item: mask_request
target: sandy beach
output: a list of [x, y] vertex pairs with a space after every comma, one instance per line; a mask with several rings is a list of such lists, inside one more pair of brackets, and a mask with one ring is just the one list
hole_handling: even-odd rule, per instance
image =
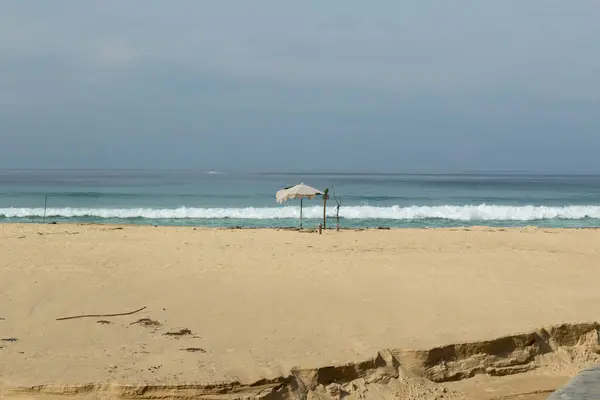
[[[0, 225], [0, 387], [5, 397], [33, 398], [68, 393], [76, 397], [103, 395], [107, 398], [123, 396], [149, 398], [149, 393], [181, 397], [197, 396], [196, 389], [210, 397], [301, 397], [302, 388], [284, 389], [287, 377], [313, 374], [313, 386], [305, 389], [314, 398], [339, 398], [341, 392], [373, 398], [542, 399], [585, 367], [597, 362], [598, 326], [585, 324], [600, 320], [600, 230], [562, 230], [535, 228], [478, 228], [350, 231], [317, 233], [265, 229], [247, 230], [95, 225]], [[464, 343], [479, 343], [475, 345], [434, 352], [411, 352]], [[330, 379], [318, 368], [349, 365]], [[512, 335], [509, 347], [481, 342]], [[126, 313], [146, 307], [131, 315], [56, 319], [66, 317]]]

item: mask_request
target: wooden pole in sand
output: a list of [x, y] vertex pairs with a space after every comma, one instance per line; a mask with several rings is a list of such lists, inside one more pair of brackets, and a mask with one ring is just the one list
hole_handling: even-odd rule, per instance
[[303, 204], [303, 200], [301, 197], [300, 212], [300, 229], [302, 229], [302, 214]]
[[45, 202], [43, 215], [43, 219], [42, 224], [45, 224], [46, 213], [47, 207], [47, 203], [48, 197], [46, 194], [45, 198]]
[[323, 207], [323, 229], [326, 229], [326, 207], [328, 196], [329, 189], [328, 188], [324, 190], [323, 197], [324, 204]]
[[336, 208], [336, 229], [339, 233], [340, 228], [340, 224], [339, 223], [340, 219], [339, 215], [341, 204], [341, 196], [338, 200], [334, 190], [333, 195], [337, 205]]

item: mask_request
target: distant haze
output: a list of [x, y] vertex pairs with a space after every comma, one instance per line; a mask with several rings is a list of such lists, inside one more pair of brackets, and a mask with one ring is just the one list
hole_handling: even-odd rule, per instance
[[0, 6], [0, 168], [185, 168], [224, 171], [479, 171], [502, 170], [554, 171], [600, 171], [600, 2], [596, 0], [466, 1], [388, 1], [370, 2], [354, 0], [286, 2], [281, 0], [255, 1], [137, 0], [69, 1], [4, 0]]

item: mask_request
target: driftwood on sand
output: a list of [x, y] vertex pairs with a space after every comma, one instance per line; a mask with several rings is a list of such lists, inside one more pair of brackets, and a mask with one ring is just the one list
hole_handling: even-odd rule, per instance
[[111, 317], [122, 316], [131, 315], [139, 312], [147, 308], [145, 306], [141, 308], [134, 311], [124, 313], [108, 314], [89, 314], [66, 317], [59, 318], [55, 319], [58, 321], [75, 319], [93, 317], [91, 318], [106, 317]]

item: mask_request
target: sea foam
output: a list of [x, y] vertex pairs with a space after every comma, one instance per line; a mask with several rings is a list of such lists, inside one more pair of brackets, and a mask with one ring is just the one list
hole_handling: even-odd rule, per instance
[[[469, 205], [411, 206], [407, 207], [395, 206], [387, 207], [365, 206], [349, 206], [340, 208], [340, 216], [345, 219], [360, 220], [413, 220], [434, 219], [464, 221], [524, 221], [562, 219], [568, 220], [593, 219], [600, 219], [600, 206], [592, 205], [564, 206], [513, 206], [480, 204], [482, 205]], [[259, 220], [272, 219], [294, 219], [299, 217], [300, 211], [298, 206], [278, 207], [214, 208], [194, 208], [182, 207], [169, 209], [137, 208], [47, 208], [46, 217], [72, 218], [90, 217], [104, 219], [132, 219], [136, 218], [153, 219], [251, 219]], [[0, 217], [14, 219], [43, 217], [44, 208], [0, 208]], [[322, 218], [322, 208], [318, 206], [304, 207], [303, 216], [307, 218]], [[326, 211], [329, 216], [335, 215], [335, 210], [331, 207]]]

